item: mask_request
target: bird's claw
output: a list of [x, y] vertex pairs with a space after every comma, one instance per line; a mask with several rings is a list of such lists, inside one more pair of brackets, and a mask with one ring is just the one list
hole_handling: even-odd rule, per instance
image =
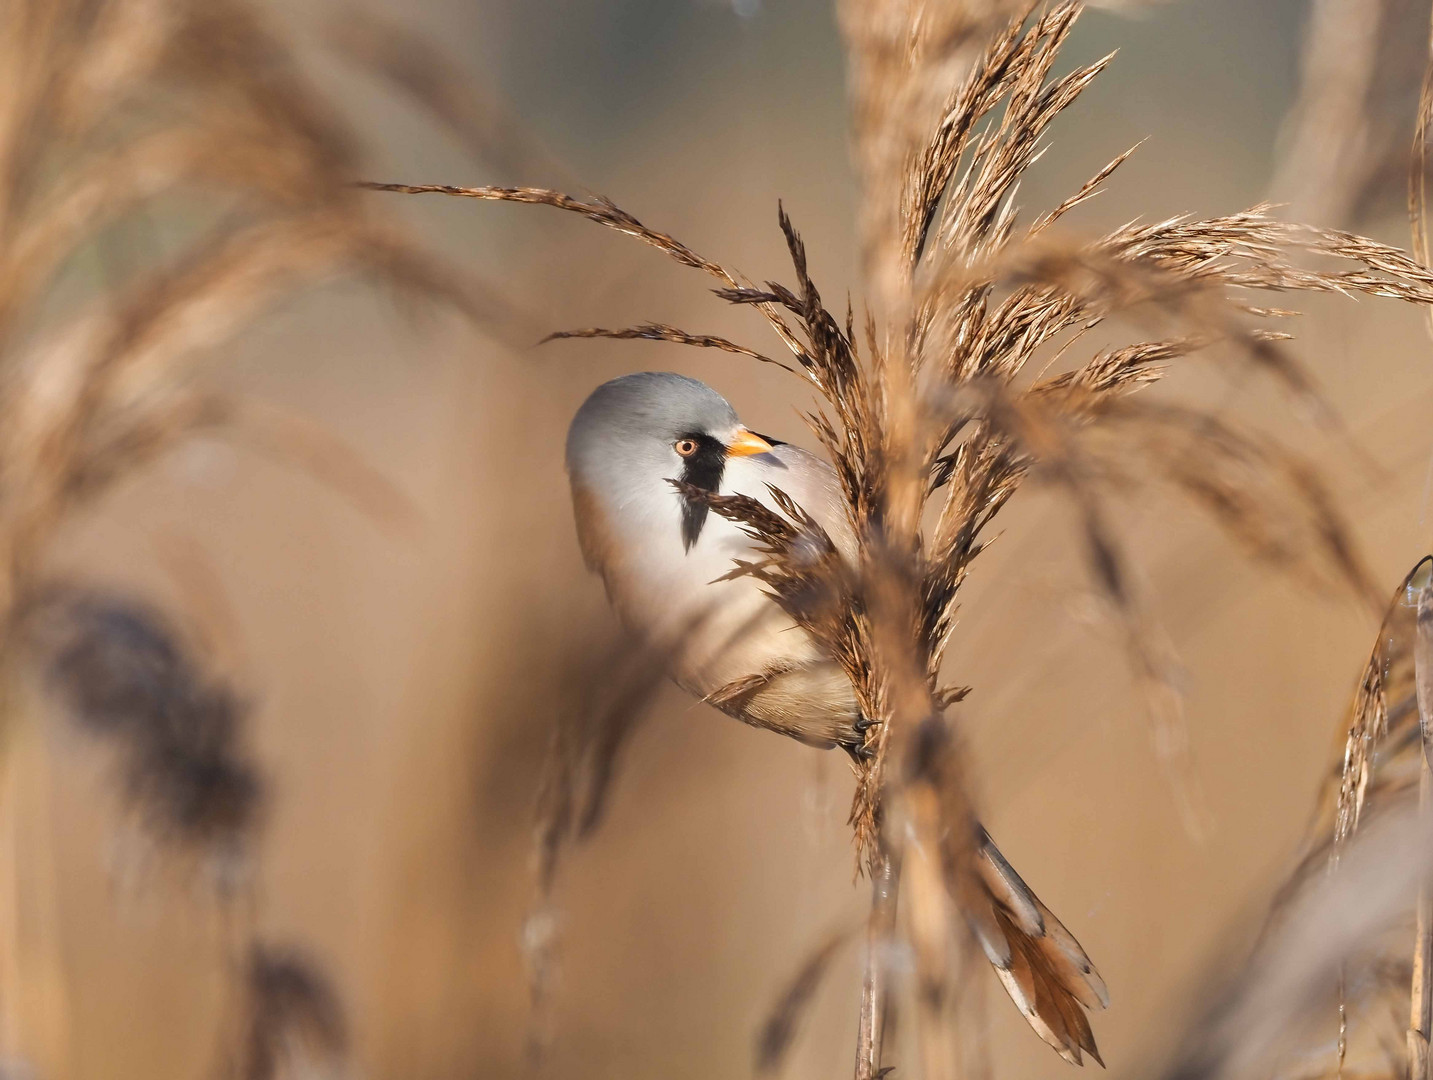
[[876, 755], [875, 750], [870, 746], [867, 736], [872, 727], [876, 726], [877, 722], [861, 715], [853, 723], [852, 727], [858, 737], [856, 741], [840, 744], [857, 764], [867, 763], [874, 759]]
[[849, 743], [844, 743], [840, 746], [856, 764], [861, 765], [867, 764], [875, 758], [875, 752], [861, 744]]

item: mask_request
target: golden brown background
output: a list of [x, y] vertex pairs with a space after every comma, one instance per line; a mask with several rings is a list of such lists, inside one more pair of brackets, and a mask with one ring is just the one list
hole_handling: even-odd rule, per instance
[[[275, 787], [259, 868], [260, 925], [268, 937], [305, 944], [333, 975], [349, 1014], [358, 1076], [408, 1079], [524, 1076], [529, 1007], [519, 937], [532, 894], [532, 804], [554, 710], [554, 671], [612, 633], [598, 583], [584, 573], [570, 523], [561, 447], [568, 417], [595, 384], [630, 369], [673, 368], [709, 380], [756, 428], [802, 442], [800, 384], [742, 359], [646, 343], [505, 344], [440, 313], [408, 311], [382, 295], [347, 286], [293, 303], [212, 364], [209, 377], [314, 417], [397, 483], [417, 507], [415, 517], [385, 524], [291, 467], [221, 442], [196, 442], [122, 490], [72, 533], [56, 567], [136, 587], [181, 610], [194, 573], [217, 572], [232, 613], [225, 658], [256, 704], [251, 740]], [[1111, 1072], [1130, 1076], [1171, 1044], [1215, 949], [1247, 941], [1295, 847], [1375, 627], [1355, 605], [1253, 569], [1186, 509], [1155, 499], [1126, 507], [1121, 519], [1187, 669], [1189, 726], [1212, 825], [1201, 844], [1182, 831], [1113, 634], [1095, 618], [1065, 508], [1033, 489], [1018, 498], [971, 580], [950, 664], [975, 690], [962, 707], [987, 822], [1012, 862], [1085, 945], [1111, 986], [1112, 1006], [1094, 1025]], [[477, 163], [422, 111], [327, 51], [324, 36], [343, 6], [295, 0], [282, 15], [308, 44], [314, 72], [369, 141], [374, 179], [450, 183], [582, 184], [756, 279], [787, 276], [775, 207], [781, 198], [809, 243], [816, 280], [829, 298], [854, 287], [854, 187], [846, 151], [841, 53], [832, 13], [820, 0], [394, 0], [386, 14], [431, 39], [504, 100], [577, 180]], [[601, 833], [564, 866], [557, 891], [562, 949], [550, 1076], [625, 1079], [748, 1076], [753, 1035], [775, 994], [814, 943], [863, 911], [845, 819], [851, 782], [845, 761], [746, 728], [669, 690], [634, 739]], [[1122, 50], [1112, 68], [1063, 120], [1023, 199], [1042, 209], [1137, 139], [1149, 140], [1075, 225], [1092, 231], [1134, 218], [1236, 211], [1269, 196], [1282, 119], [1295, 91], [1302, 5], [1292, 0], [1184, 0], [1129, 19], [1094, 11], [1081, 23], [1064, 63]], [[102, 756], [59, 736], [33, 836], [54, 859], [69, 1019], [67, 1075], [98, 1078], [211, 1076], [224, 997], [222, 921], [199, 887], [144, 863], [114, 813]], [[1307, 427], [1257, 379], [1230, 386], [1206, 360], [1186, 361], [1168, 393], [1208, 395], [1275, 424], [1325, 460], [1380, 581], [1391, 588], [1429, 543], [1432, 353], [1416, 310], [1333, 297], [1299, 320], [1301, 350], [1372, 463], [1352, 466], [1349, 446]], [[546, 209], [374, 195], [452, 258], [497, 283], [539, 330], [657, 320], [761, 342], [759, 320], [711, 299], [702, 280], [637, 245]], [[825, 983], [790, 1064], [793, 1077], [845, 1075], [852, 1055], [859, 967], [852, 949]], [[994, 1077], [1068, 1077], [985, 972]], [[1404, 244], [1407, 227], [1395, 199], [1362, 224], [1377, 237]]]

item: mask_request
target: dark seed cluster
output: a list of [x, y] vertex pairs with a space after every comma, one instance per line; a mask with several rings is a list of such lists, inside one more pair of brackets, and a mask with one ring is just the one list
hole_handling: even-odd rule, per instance
[[256, 827], [263, 802], [263, 783], [259, 771], [240, 745], [247, 705], [231, 687], [207, 674], [160, 612], [134, 599], [96, 591], [63, 589], [52, 592], [38, 608], [31, 623], [47, 687], [62, 701], [80, 730], [111, 742], [119, 755], [124, 794], [154, 835], [187, 848], [237, 850]]
[[298, 950], [255, 943], [250, 954], [247, 979], [248, 1011], [238, 1071], [239, 1080], [273, 1080], [285, 1076], [335, 1075], [335, 1068], [347, 1055], [348, 1035], [341, 1004], [333, 987], [317, 964]]

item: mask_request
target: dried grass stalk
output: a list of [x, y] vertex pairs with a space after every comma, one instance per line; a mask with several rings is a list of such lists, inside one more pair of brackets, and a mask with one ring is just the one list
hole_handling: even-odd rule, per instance
[[[1340, 874], [1351, 846], [1363, 830], [1386, 819], [1413, 816], [1421, 799], [1424, 759], [1419, 691], [1419, 615], [1428, 586], [1433, 558], [1425, 558], [1409, 572], [1392, 597], [1338, 736], [1337, 763], [1323, 786], [1299, 863], [1274, 900], [1265, 939], [1282, 932], [1292, 908]], [[1310, 1076], [1365, 1074], [1403, 1077], [1417, 1072], [1425, 1044], [1421, 1026], [1423, 987], [1410, 964], [1406, 933], [1372, 937], [1360, 942], [1327, 986], [1335, 991], [1338, 1014], [1338, 1040], [1332, 1056], [1318, 1043], [1300, 1052]], [[1425, 937], [1414, 928], [1414, 890], [1409, 890], [1389, 915], [1401, 914], [1421, 950]], [[1410, 1024], [1409, 984], [1416, 983], [1414, 1010], [1419, 1016]]]
[[[1415, 694], [1418, 710], [1421, 753], [1418, 809], [1424, 849], [1428, 849], [1433, 830], [1428, 823], [1433, 817], [1433, 657], [1433, 578], [1423, 584], [1418, 595], [1414, 644]], [[1433, 1031], [1433, 896], [1426, 873], [1419, 883], [1416, 910], [1415, 944], [1413, 952], [1408, 1039], [1410, 1077], [1427, 1078], [1429, 1066], [1429, 1041]]]
[[505, 175], [541, 177], [567, 184], [572, 175], [535, 136], [532, 130], [490, 86], [485, 86], [466, 73], [441, 50], [403, 23], [370, 12], [348, 9], [332, 24], [330, 38], [339, 50], [364, 70], [379, 75], [412, 98], [429, 116], [441, 122], [471, 155]]
[[[1298, 92], [1280, 137], [1281, 152], [1271, 187], [1271, 197], [1290, 204], [1297, 216], [1334, 225], [1350, 225], [1392, 207], [1407, 194], [1409, 166], [1408, 128], [1414, 121], [1414, 110], [1427, 61], [1427, 5], [1418, 0], [1309, 0]], [[1414, 165], [1420, 150], [1415, 142]]]
[[612, 647], [596, 649], [586, 642], [580, 652], [556, 663], [564, 678], [552, 703], [551, 738], [538, 794], [534, 841], [536, 893], [522, 931], [522, 948], [532, 1009], [527, 1056], [536, 1063], [546, 1057], [555, 1024], [555, 997], [559, 964], [559, 930], [554, 898], [563, 859], [569, 849], [589, 838], [601, 823], [608, 805], [620, 757], [665, 678], [667, 654], [623, 641]]
[[[1409, 169], [1409, 191], [1408, 202], [1412, 239], [1412, 248], [1415, 259], [1424, 266], [1430, 266], [1429, 228], [1426, 204], [1427, 198], [1427, 168], [1429, 132], [1433, 127], [1433, 21], [1430, 21], [1428, 48], [1418, 106], [1418, 114]], [[1427, 315], [1429, 331], [1433, 335], [1433, 310]]]
[[[102, 494], [119, 477], [197, 425], [219, 421], [214, 404], [174, 397], [196, 357], [229, 339], [274, 300], [338, 274], [370, 274], [401, 286], [463, 298], [417, 250], [373, 217], [347, 183], [357, 161], [353, 141], [327, 105], [309, 88], [285, 47], [243, 0], [108, 0], [100, 4], [26, 2], [5, 9], [0, 121], [0, 228], [10, 240], [0, 258], [0, 363], [7, 374], [0, 390], [0, 626], [25, 601], [48, 537], [77, 506]], [[135, 267], [117, 296], [97, 296], [70, 319], [42, 316], [47, 295], [67, 266], [106, 230], [182, 196], [203, 191], [222, 212], [201, 223], [174, 258]]]
[[1299, 97], [1285, 125], [1288, 148], [1280, 161], [1272, 189], [1313, 220], [1344, 222], [1359, 203], [1376, 175], [1389, 147], [1370, 146], [1371, 127], [1368, 107], [1377, 75], [1384, 32], [1394, 16], [1389, 0], [1350, 3], [1345, 0], [1314, 0], [1310, 5], [1301, 63]]
[[893, 851], [882, 850], [870, 872], [872, 899], [867, 925], [866, 955], [858, 1026], [855, 1076], [876, 1078], [882, 1073], [881, 1052], [890, 1023], [892, 1006], [890, 986], [893, 975], [889, 958], [897, 939], [899, 882], [900, 874]]
[[1343, 974], [1364, 971], [1381, 979], [1392, 972], [1367, 966], [1370, 943], [1381, 942], [1395, 932], [1407, 946], [1402, 931], [1418, 881], [1428, 870], [1428, 850], [1420, 843], [1416, 807], [1405, 806], [1368, 820], [1344, 849], [1338, 873], [1312, 875], [1290, 894], [1280, 917], [1245, 963], [1222, 961], [1204, 990], [1205, 1011], [1187, 1031], [1174, 1061], [1156, 1073], [1172, 1080], [1233, 1080], [1255, 1076], [1400, 1078], [1408, 1076], [1402, 1050], [1408, 983], [1402, 982], [1398, 1009], [1385, 1011], [1386, 1000], [1373, 1001], [1367, 1022], [1396, 1028], [1393, 1047], [1375, 1044], [1345, 1064], [1335, 1061], [1319, 1024], [1328, 1018], [1329, 992]]
[[770, 1076], [779, 1071], [790, 1049], [800, 1021], [807, 1010], [831, 963], [849, 939], [849, 931], [841, 930], [832, 934], [806, 957], [801, 966], [769, 1012], [756, 1041], [755, 1070], [757, 1076]]

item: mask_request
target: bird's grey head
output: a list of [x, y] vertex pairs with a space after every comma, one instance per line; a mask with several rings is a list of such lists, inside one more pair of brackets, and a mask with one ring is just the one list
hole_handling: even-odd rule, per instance
[[[646, 499], [669, 500], [676, 495], [666, 481], [676, 478], [709, 491], [718, 492], [728, 458], [768, 452], [772, 445], [743, 427], [731, 405], [718, 393], [698, 380], [670, 372], [644, 372], [619, 377], [598, 387], [581, 406], [569, 429], [566, 448], [567, 467], [574, 484], [619, 508]], [[683, 542], [689, 549], [701, 532], [708, 509], [703, 501], [683, 500], [681, 525]]]

